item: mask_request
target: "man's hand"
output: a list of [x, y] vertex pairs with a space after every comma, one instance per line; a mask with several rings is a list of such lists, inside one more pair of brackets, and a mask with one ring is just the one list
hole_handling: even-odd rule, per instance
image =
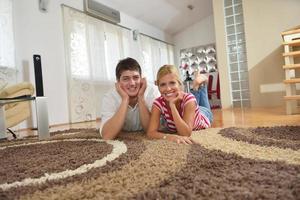
[[119, 82], [116, 82], [115, 85], [115, 87], [119, 95], [121, 96], [122, 100], [127, 100], [128, 101], [129, 100], [129, 96], [128, 95], [121, 86]]
[[142, 78], [140, 84], [140, 88], [138, 93], [138, 97], [144, 97], [144, 94], [147, 87], [147, 83], [146, 78]]

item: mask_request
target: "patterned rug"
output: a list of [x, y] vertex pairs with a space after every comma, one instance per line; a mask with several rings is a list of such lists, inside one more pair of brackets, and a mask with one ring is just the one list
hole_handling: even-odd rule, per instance
[[143, 133], [124, 133], [115, 141], [102, 141], [95, 129], [74, 129], [52, 133], [51, 141], [39, 141], [34, 137], [19, 140], [0, 142], [0, 199], [145, 199], [300, 199], [300, 126], [287, 126], [280, 127], [240, 128], [210, 129], [194, 132], [192, 137], [197, 144], [190, 145], [178, 144], [162, 140], [148, 140]]

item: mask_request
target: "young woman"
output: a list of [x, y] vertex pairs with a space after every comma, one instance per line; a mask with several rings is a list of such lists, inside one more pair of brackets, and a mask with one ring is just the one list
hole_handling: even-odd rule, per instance
[[[171, 65], [164, 65], [158, 70], [156, 84], [158, 87], [161, 96], [155, 99], [152, 108], [149, 126], [147, 134], [150, 138], [165, 139], [179, 143], [192, 144], [190, 137], [193, 130], [198, 130], [210, 127], [212, 119], [212, 114], [209, 105], [207, 95], [207, 90], [205, 86], [202, 88], [198, 88], [199, 91], [193, 91], [193, 93], [197, 93], [199, 99], [199, 103], [205, 102], [203, 106], [199, 106], [197, 100], [193, 94], [183, 92], [183, 87], [177, 68]], [[161, 131], [160, 126], [161, 117], [165, 123], [167, 130], [170, 134], [166, 134], [165, 131]], [[195, 80], [199, 79], [197, 76]]]

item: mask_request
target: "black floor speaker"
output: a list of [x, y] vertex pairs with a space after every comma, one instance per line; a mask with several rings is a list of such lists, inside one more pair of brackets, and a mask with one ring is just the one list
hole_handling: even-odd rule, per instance
[[43, 83], [42, 73], [41, 56], [39, 55], [33, 55], [34, 68], [35, 76], [36, 95], [37, 96], [44, 96]]

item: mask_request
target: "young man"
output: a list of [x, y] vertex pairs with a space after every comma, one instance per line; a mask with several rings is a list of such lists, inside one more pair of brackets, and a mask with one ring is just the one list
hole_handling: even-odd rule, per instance
[[103, 139], [115, 139], [121, 130], [126, 131], [136, 131], [147, 130], [150, 117], [150, 110], [154, 99], [160, 95], [158, 91], [155, 87], [147, 87], [146, 79], [141, 77], [141, 67], [135, 59], [131, 58], [125, 58], [127, 59], [120, 60], [116, 67], [116, 77], [117, 81], [115, 84], [115, 88], [104, 95], [102, 102], [101, 115], [101, 122], [100, 133]]

